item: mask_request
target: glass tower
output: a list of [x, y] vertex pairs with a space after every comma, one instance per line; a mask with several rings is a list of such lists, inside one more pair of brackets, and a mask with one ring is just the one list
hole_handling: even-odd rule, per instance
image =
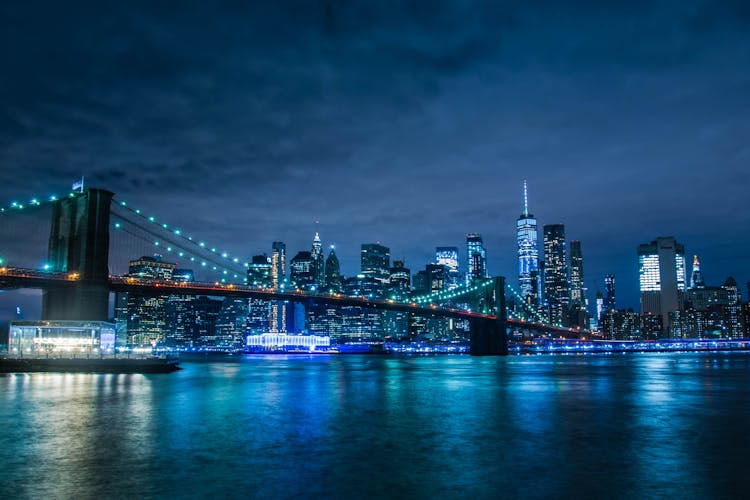
[[564, 224], [553, 224], [544, 226], [545, 286], [545, 295], [549, 309], [549, 318], [551, 323], [557, 325], [565, 325], [569, 300], [568, 273]]
[[474, 280], [487, 277], [486, 260], [486, 252], [483, 246], [483, 242], [481, 234], [475, 233], [469, 233], [467, 236], [467, 274], [466, 278], [467, 286], [471, 284]]
[[661, 237], [647, 244], [643, 244], [638, 247], [639, 278], [641, 301], [641, 313], [648, 313], [661, 316], [663, 333], [667, 330], [669, 313], [683, 309], [683, 298], [686, 285], [686, 271], [684, 246], [676, 242], [675, 237]]
[[538, 302], [537, 292], [536, 287], [534, 282], [539, 271], [537, 237], [537, 222], [533, 214], [529, 214], [528, 205], [527, 183], [524, 179], [524, 207], [523, 212], [517, 221], [518, 273], [519, 287], [521, 295], [528, 304]]

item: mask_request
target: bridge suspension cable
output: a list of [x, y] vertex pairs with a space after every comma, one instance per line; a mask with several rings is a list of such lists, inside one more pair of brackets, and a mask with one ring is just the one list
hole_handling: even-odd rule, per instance
[[112, 212], [113, 224], [112, 229], [116, 232], [125, 233], [148, 243], [153, 250], [171, 255], [175, 259], [179, 258], [199, 268], [195, 270], [212, 271], [218, 274], [222, 282], [229, 280], [245, 280], [248, 263], [240, 261], [238, 257], [232, 256], [227, 252], [217, 250], [215, 246], [208, 245], [203, 241], [184, 234], [182, 230], [164, 222], [154, 216], [147, 216], [139, 209], [130, 208], [125, 202], [113, 203]]

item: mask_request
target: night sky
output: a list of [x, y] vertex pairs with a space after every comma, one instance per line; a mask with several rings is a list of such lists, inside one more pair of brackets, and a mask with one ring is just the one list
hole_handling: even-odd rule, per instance
[[657, 2], [632, 0], [610, 7], [599, 1], [310, 1], [292, 2], [153, 2], [5, 2], [0, 8], [0, 202], [65, 190], [83, 174], [89, 185], [108, 188], [126, 201], [244, 257], [271, 250], [272, 240], [286, 241], [289, 257], [308, 248], [317, 229], [326, 246], [335, 242], [345, 275], [359, 271], [359, 244], [379, 240], [415, 272], [433, 259], [435, 245], [459, 245], [463, 268], [466, 232], [484, 235], [490, 273], [516, 279], [515, 221], [522, 210], [522, 179], [529, 179], [530, 209], [542, 223], [565, 223], [568, 239], [582, 240], [585, 278], [592, 299], [607, 273], [616, 274], [619, 306], [638, 308], [636, 246], [662, 235], [674, 235], [690, 255], [699, 253], [708, 285], [719, 285], [730, 274], [738, 278], [744, 299], [750, 274], [748, 201], [750, 144], [750, 2], [691, 1]]

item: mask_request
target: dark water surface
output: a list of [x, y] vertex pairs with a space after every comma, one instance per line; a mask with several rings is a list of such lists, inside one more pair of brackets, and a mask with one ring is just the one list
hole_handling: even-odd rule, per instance
[[183, 371], [167, 375], [28, 374], [0, 376], [0, 498], [280, 497], [525, 498], [748, 498], [750, 470], [750, 353], [674, 353], [484, 358], [461, 356], [411, 357], [359, 356], [262, 356], [183, 359]]

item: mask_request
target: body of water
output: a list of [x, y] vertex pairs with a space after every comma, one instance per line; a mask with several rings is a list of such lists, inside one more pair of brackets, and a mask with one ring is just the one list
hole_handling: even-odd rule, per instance
[[672, 353], [668, 354], [550, 355], [474, 358], [467, 356], [410, 357], [353, 355], [185, 357], [182, 371], [167, 375], [24, 374], [0, 376], [0, 498], [173, 498], [177, 497], [326, 498], [398, 497], [403, 498], [699, 498], [746, 497], [750, 449], [750, 353]]

